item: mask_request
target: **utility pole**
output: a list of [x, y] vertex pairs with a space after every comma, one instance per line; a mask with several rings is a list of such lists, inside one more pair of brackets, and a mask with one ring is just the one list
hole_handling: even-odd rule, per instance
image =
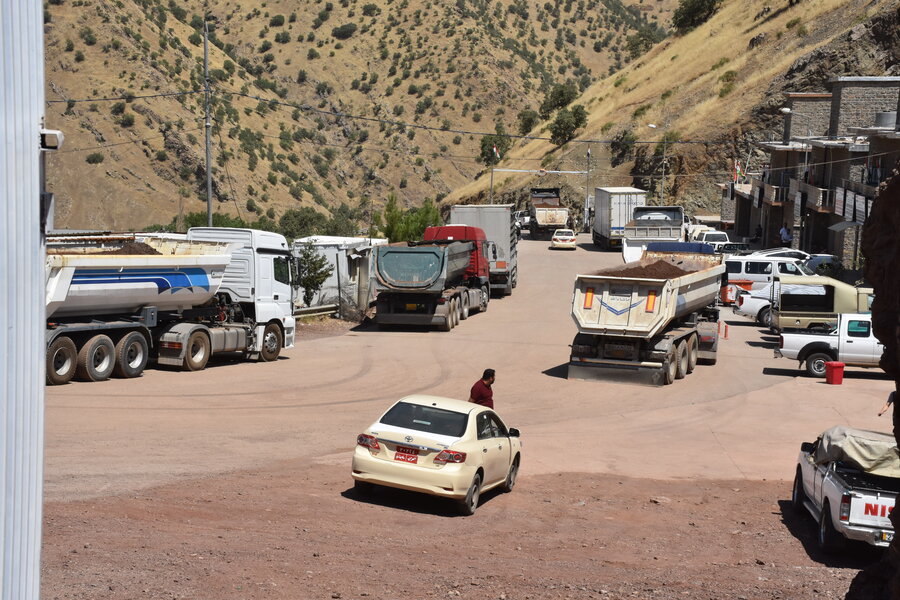
[[210, 94], [208, 60], [208, 12], [204, 10], [204, 81], [205, 103], [205, 135], [206, 157], [207, 211], [207, 223], [208, 227], [212, 227], [213, 221], [211, 171], [211, 132], [210, 107]]
[[590, 183], [591, 149], [589, 145], [586, 155], [587, 163], [587, 168], [585, 173], [586, 179], [586, 187], [582, 228], [585, 232], [588, 226], [589, 216]]

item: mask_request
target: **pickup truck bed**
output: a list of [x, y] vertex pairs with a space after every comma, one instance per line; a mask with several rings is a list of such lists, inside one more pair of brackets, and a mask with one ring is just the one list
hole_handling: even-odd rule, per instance
[[836, 474], [850, 487], [861, 491], [878, 492], [882, 492], [886, 491], [891, 493], [900, 494], [900, 478], [886, 477], [867, 473], [841, 463], [837, 463], [836, 468]]

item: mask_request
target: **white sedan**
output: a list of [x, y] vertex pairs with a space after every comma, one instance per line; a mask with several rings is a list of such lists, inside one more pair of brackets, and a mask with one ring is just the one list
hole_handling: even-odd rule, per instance
[[352, 461], [352, 475], [356, 491], [364, 495], [376, 484], [458, 500], [462, 514], [469, 515], [475, 513], [481, 492], [494, 488], [509, 492], [515, 485], [521, 458], [521, 443], [518, 430], [507, 427], [492, 409], [472, 403], [429, 395], [412, 395], [399, 400], [373, 424], [357, 437], [357, 444]]
[[576, 235], [572, 229], [558, 229], [555, 230], [551, 239], [550, 248], [566, 248], [574, 250], [576, 249]]

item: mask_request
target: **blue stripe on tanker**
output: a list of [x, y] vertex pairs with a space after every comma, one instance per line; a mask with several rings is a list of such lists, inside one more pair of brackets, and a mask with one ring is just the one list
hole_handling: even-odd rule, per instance
[[72, 285], [127, 284], [154, 283], [160, 293], [171, 289], [173, 293], [182, 290], [196, 287], [205, 290], [211, 289], [207, 271], [201, 268], [186, 268], [181, 270], [161, 269], [130, 269], [123, 271], [116, 269], [77, 269], [73, 275]]

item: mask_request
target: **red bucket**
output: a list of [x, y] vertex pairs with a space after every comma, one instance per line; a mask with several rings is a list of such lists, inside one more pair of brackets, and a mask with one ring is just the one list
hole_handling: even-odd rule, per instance
[[829, 361], [825, 363], [826, 374], [825, 372], [826, 383], [833, 385], [842, 385], [845, 364], [843, 362]]

